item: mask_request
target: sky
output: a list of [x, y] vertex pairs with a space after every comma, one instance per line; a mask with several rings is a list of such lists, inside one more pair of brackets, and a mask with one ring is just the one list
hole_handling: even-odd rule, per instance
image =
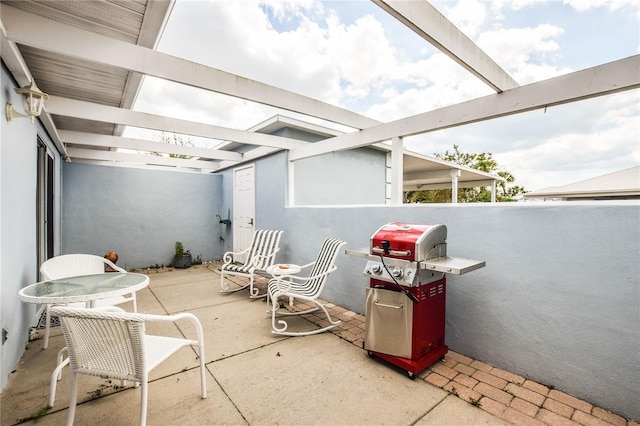
[[[157, 50], [292, 91], [386, 122], [491, 94], [491, 89], [370, 1], [196, 0], [177, 0], [157, 48]], [[455, 144], [466, 153], [490, 152], [502, 170], [509, 171], [527, 191], [563, 185], [640, 165], [640, 89], [484, 122], [405, 138], [405, 148], [427, 155], [452, 151]], [[464, 0], [430, 2], [522, 85], [591, 67], [640, 53], [640, 0]], [[343, 130], [349, 129], [271, 107], [152, 78], [146, 76], [134, 109], [243, 130], [280, 114]], [[215, 142], [190, 138], [196, 145], [214, 147]]]

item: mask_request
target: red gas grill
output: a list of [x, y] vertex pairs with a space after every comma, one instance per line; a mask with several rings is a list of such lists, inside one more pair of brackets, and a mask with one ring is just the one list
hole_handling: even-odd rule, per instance
[[447, 228], [444, 224], [430, 225], [392, 222], [383, 226], [371, 237], [369, 253], [347, 251], [348, 254], [366, 258], [365, 275], [370, 277], [370, 286], [367, 290], [366, 301], [366, 331], [364, 347], [371, 356], [378, 357], [407, 371], [411, 378], [444, 356], [448, 350], [445, 339], [446, 273], [463, 274], [485, 266], [485, 261], [448, 257], [446, 251]]

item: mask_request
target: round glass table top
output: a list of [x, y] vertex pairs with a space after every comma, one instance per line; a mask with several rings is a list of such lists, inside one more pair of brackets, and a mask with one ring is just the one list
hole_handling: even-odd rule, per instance
[[19, 292], [19, 296], [22, 301], [36, 303], [62, 303], [81, 302], [112, 297], [137, 291], [148, 285], [149, 279], [146, 275], [133, 273], [105, 273], [92, 275], [78, 276], [40, 282], [24, 288]]

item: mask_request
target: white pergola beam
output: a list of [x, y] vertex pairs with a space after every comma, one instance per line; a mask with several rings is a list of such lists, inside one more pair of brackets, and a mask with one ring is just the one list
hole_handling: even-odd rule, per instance
[[177, 57], [73, 27], [4, 5], [0, 6], [2, 19], [7, 31], [7, 37], [12, 41], [47, 51], [121, 68], [175, 82], [220, 93], [327, 120], [359, 129], [369, 127], [380, 122], [351, 111], [305, 96]]
[[258, 145], [284, 149], [290, 149], [310, 144], [303, 141], [260, 133], [244, 131], [157, 115], [140, 112], [54, 96], [50, 96], [46, 103], [48, 112], [52, 114], [97, 121], [127, 125], [142, 128], [171, 132], [207, 138], [239, 142], [251, 145]]
[[243, 157], [241, 153], [204, 148], [180, 145], [114, 136], [62, 130], [59, 132], [61, 140], [65, 143], [103, 148], [116, 148], [181, 155], [218, 160], [228, 160], [237, 162], [242, 161]]
[[[258, 147], [243, 153], [242, 161], [247, 162], [252, 161], [279, 151], [280, 150], [276, 148], [266, 147]], [[237, 162], [231, 161], [221, 161], [218, 168], [223, 169], [237, 165]]]
[[113, 151], [106, 151], [76, 148], [69, 148], [67, 151], [72, 160], [91, 160], [105, 162], [127, 163], [147, 165], [156, 165], [180, 168], [197, 169], [213, 172], [218, 170], [217, 163], [213, 162], [199, 160], [172, 158], [160, 156], [124, 153]]
[[633, 89], [640, 88], [640, 55], [635, 55], [627, 58], [561, 76], [519, 87], [503, 92], [483, 97], [379, 125], [359, 131], [335, 137], [290, 151], [290, 160], [297, 160], [336, 151], [346, 150], [364, 146], [398, 137], [403, 137], [445, 129], [573, 102]]
[[455, 61], [497, 92], [512, 89], [519, 86], [517, 82], [482, 50], [434, 7], [425, 0], [411, 1], [379, 0], [371, 0], [388, 13]]

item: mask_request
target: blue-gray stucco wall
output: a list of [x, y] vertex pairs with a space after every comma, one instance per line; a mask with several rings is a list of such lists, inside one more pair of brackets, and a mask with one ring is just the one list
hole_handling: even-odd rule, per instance
[[[54, 159], [54, 196], [60, 193], [59, 171], [60, 157], [39, 120], [34, 123], [25, 118], [16, 118], [9, 123], [2, 112], [0, 121], [0, 326], [5, 337], [0, 348], [0, 388], [4, 387], [22, 354], [28, 341], [29, 329], [35, 316], [36, 306], [32, 304], [21, 303], [18, 299], [18, 293], [21, 288], [38, 281], [38, 201], [38, 146], [41, 141], [50, 156]], [[14, 90], [18, 86], [2, 63], [1, 74], [0, 105], [5, 106], [7, 102], [11, 102], [17, 110], [22, 111], [22, 99]], [[56, 198], [54, 202], [54, 222], [59, 217], [60, 201]]]
[[62, 230], [61, 254], [81, 252], [101, 255], [112, 250], [119, 254], [118, 265], [127, 268], [140, 268], [158, 265], [171, 265], [173, 257], [175, 241], [183, 242], [185, 250], [190, 250], [193, 257], [200, 256], [204, 261], [222, 258], [221, 226], [216, 214], [226, 213], [222, 201], [222, 176], [218, 175], [105, 166], [73, 163], [65, 163], [63, 171]]
[[373, 149], [366, 148], [330, 153], [297, 161], [294, 163], [295, 185], [294, 197], [296, 206], [315, 205], [328, 205], [385, 204], [386, 188], [386, 152]]
[[[446, 225], [448, 229], [448, 255], [486, 261], [486, 267], [461, 276], [447, 275], [446, 342], [453, 350], [566, 392], [635, 419], [640, 418], [640, 283], [640, 202], [578, 202], [574, 203], [518, 203], [502, 205], [420, 205], [353, 207], [287, 207], [287, 237], [284, 241], [291, 256], [284, 262], [299, 263], [313, 259], [321, 241], [329, 235], [348, 241], [347, 249], [368, 251], [369, 238], [380, 226], [393, 221]], [[322, 298], [360, 313], [364, 311], [365, 289], [369, 283], [362, 274], [365, 259], [343, 255], [337, 259], [338, 270], [330, 278]]]

